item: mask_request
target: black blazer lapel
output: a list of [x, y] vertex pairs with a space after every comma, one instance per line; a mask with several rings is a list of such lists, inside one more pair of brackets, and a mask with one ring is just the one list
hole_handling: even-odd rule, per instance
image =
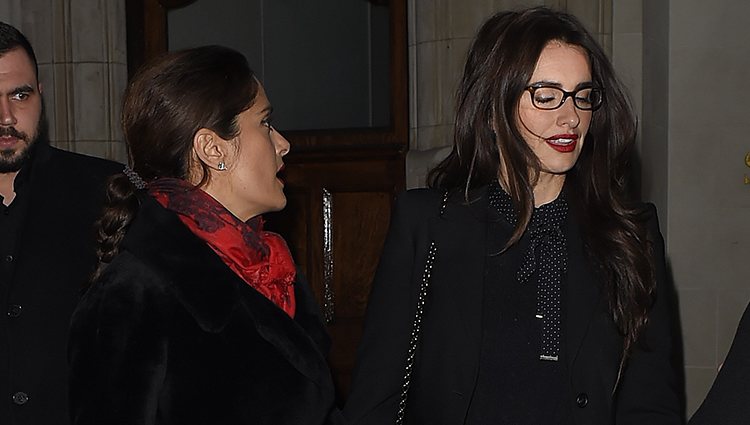
[[[443, 214], [433, 217], [430, 223], [430, 233], [437, 246], [437, 254], [433, 274], [439, 280], [438, 284], [446, 286], [458, 312], [456, 319], [463, 322], [468, 341], [476, 342], [477, 348], [481, 334], [481, 309], [482, 287], [471, 282], [483, 282], [486, 261], [487, 243], [487, 199], [483, 196], [467, 205], [461, 193], [450, 198]], [[440, 289], [433, 288], [436, 293]]]
[[567, 325], [566, 351], [569, 367], [574, 364], [584, 340], [589, 330], [602, 301], [600, 283], [596, 280], [595, 275], [586, 257], [580, 231], [575, 218], [571, 213], [567, 221], [567, 233], [568, 255], [567, 275], [565, 281]]

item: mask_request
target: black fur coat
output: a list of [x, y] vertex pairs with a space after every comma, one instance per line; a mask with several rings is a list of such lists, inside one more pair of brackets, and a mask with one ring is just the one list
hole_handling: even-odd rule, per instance
[[174, 214], [164, 209], [151, 198], [144, 196], [141, 207], [121, 246], [121, 252], [86, 293], [73, 316], [69, 348], [71, 413], [73, 424], [311, 424], [338, 423], [341, 415], [334, 406], [334, 389], [325, 357], [330, 344], [307, 284], [298, 278], [295, 287], [297, 310], [294, 320], [234, 274], [209, 247], [190, 232]]

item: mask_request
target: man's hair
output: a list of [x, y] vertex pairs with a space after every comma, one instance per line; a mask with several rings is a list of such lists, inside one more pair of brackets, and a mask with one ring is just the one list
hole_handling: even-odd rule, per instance
[[38, 79], [38, 66], [36, 57], [32, 47], [27, 38], [16, 28], [4, 22], [0, 21], [0, 56], [2, 56], [9, 51], [19, 47], [25, 51], [34, 66], [35, 74]]

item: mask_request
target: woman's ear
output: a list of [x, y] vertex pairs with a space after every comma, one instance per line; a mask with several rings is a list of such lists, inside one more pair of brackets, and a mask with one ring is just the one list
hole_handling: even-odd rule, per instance
[[197, 159], [213, 170], [222, 171], [226, 170], [229, 150], [229, 142], [218, 136], [214, 131], [204, 128], [200, 128], [196, 133], [193, 140], [193, 152]]

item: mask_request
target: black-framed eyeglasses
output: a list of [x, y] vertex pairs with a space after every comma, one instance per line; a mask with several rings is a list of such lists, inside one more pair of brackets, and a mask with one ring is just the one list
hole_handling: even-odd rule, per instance
[[568, 97], [572, 98], [576, 108], [586, 111], [592, 111], [598, 109], [603, 102], [604, 96], [604, 90], [594, 87], [585, 87], [572, 92], [566, 91], [558, 87], [541, 84], [526, 86], [526, 90], [530, 93], [533, 106], [542, 110], [554, 110], [560, 108]]

